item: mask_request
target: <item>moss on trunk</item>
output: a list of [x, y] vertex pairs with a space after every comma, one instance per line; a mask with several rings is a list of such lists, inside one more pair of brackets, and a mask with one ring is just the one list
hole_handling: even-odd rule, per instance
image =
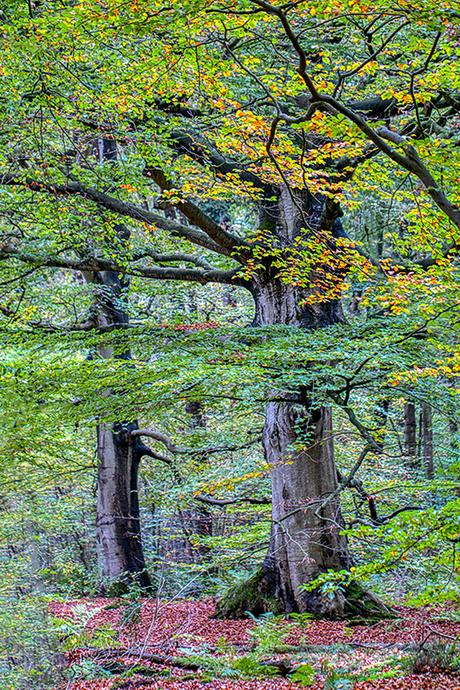
[[388, 619], [396, 617], [396, 613], [389, 607], [384, 604], [380, 599], [353, 580], [348, 586], [345, 591], [345, 597], [344, 618], [348, 620], [359, 618], [366, 621]]
[[284, 613], [284, 606], [282, 601], [276, 598], [269, 588], [267, 584], [263, 568], [260, 568], [247, 580], [240, 584], [230, 588], [223, 598], [217, 603], [214, 618], [241, 619], [248, 618], [248, 611], [255, 616], [270, 612], [277, 614]]
[[[352, 581], [343, 592], [338, 590], [334, 596], [324, 595], [318, 590], [310, 591], [306, 598], [306, 610], [318, 619], [353, 620], [361, 622], [393, 618], [397, 615], [379, 599], [356, 582]], [[275, 595], [262, 567], [246, 581], [229, 589], [223, 598], [217, 603], [214, 618], [240, 619], [249, 618], [248, 613], [257, 616], [270, 612], [276, 615], [292, 612], [291, 607], [291, 602], [286, 603], [280, 598]]]

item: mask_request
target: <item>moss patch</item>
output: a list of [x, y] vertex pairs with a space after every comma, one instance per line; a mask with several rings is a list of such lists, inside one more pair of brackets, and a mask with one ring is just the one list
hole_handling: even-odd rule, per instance
[[346, 598], [343, 618], [352, 621], [363, 621], [359, 624], [365, 624], [368, 622], [374, 622], [380, 620], [397, 618], [397, 614], [392, 609], [388, 607], [374, 595], [355, 581], [351, 581], [344, 592]]
[[269, 591], [265, 582], [263, 570], [259, 569], [249, 579], [238, 585], [230, 589], [224, 597], [217, 603], [214, 618], [244, 619], [248, 618], [247, 611], [251, 612], [255, 616], [270, 612], [276, 615], [284, 613], [284, 606], [282, 601], [273, 597]]

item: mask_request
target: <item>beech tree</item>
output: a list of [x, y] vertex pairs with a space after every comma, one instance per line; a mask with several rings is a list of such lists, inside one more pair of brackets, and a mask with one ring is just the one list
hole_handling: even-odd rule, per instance
[[[97, 428], [97, 505], [96, 528], [101, 582], [110, 583], [115, 591], [132, 581], [145, 588], [151, 587], [151, 582], [146, 567], [141, 538], [138, 490], [138, 477], [139, 463], [144, 455], [153, 456], [154, 452], [140, 440], [137, 422], [119, 422], [113, 423], [100, 423]], [[90, 271], [82, 273], [94, 287], [94, 300], [87, 319], [80, 325], [89, 329], [98, 327], [107, 330], [115, 325], [120, 328], [129, 323], [129, 317], [123, 303], [126, 299], [126, 291], [130, 283], [122, 273], [114, 271]], [[103, 164], [116, 161], [116, 146], [113, 140], [100, 139], [90, 145], [87, 155], [94, 149], [96, 161]], [[115, 353], [112, 347], [103, 345], [97, 348], [97, 354], [103, 358], [116, 358], [129, 363], [131, 356], [128, 345], [121, 343]], [[115, 226], [117, 240], [123, 245], [129, 241], [129, 229], [121, 223]], [[110, 389], [103, 393], [110, 396]]]
[[[30, 7], [29, 17], [13, 4], [4, 18], [5, 80], [2, 89], [6, 124], [0, 181], [4, 196], [4, 229], [0, 257], [11, 284], [20, 286], [32, 272], [60, 269], [92, 276], [95, 283], [109, 285], [110, 299], [102, 306], [103, 322], [80, 316], [57, 325], [46, 316], [27, 316], [27, 300], [4, 299], [3, 314], [28, 327], [71, 330], [130, 331], [123, 307], [115, 306], [127, 276], [138, 281], [175, 281], [203, 285], [214, 283], [248, 290], [254, 300], [254, 326], [279, 326], [314, 331], [345, 323], [340, 296], [347, 276], [353, 271], [384, 281], [388, 300], [397, 313], [401, 276], [413, 275], [406, 289], [423, 290], [423, 270], [441, 285], [452, 285], [453, 274], [442, 270], [455, 256], [460, 217], [456, 202], [457, 70], [450, 63], [457, 50], [458, 19], [446, 8], [426, 2], [390, 9], [378, 2], [268, 4], [263, 0], [243, 0], [230, 8], [220, 2], [163, 5], [141, 1], [122, 8], [115, 3]], [[235, 609], [309, 611], [319, 615], [342, 615], [348, 606], [361, 611], [366, 593], [301, 589], [323, 573], [349, 571], [352, 563], [343, 531], [339, 492], [350, 480], [338, 478], [334, 456], [331, 406], [317, 400], [313, 383], [268, 392], [262, 444], [271, 471], [272, 519], [270, 547], [247, 601], [230, 602]], [[390, 257], [374, 256], [348, 237], [341, 220], [343, 202], [353, 205], [362, 188], [380, 185], [410, 202], [410, 232], [393, 239]], [[136, 495], [136, 468], [144, 447], [137, 447], [140, 432], [129, 423], [115, 429], [99, 426], [100, 472], [110, 455], [113, 481], [99, 481], [100, 501], [113, 518], [119, 504], [127, 526], [109, 538], [115, 552], [123, 550], [137, 518], [135, 505], [125, 497]], [[243, 199], [253, 210], [252, 229], [223, 226], [203, 210], [202, 200]], [[117, 144], [119, 165], [109, 165], [84, 152], [94, 137]], [[144, 569], [140, 554], [134, 564], [119, 558], [111, 576]], [[350, 388], [332, 394], [331, 402], [349, 413]], [[371, 434], [360, 428], [366, 447], [377, 448]], [[179, 209], [181, 216], [167, 217], [171, 208]], [[128, 241], [123, 223], [130, 224], [131, 236]]]

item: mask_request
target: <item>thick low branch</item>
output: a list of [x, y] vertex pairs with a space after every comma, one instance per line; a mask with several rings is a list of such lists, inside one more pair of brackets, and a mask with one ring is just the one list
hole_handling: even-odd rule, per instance
[[[155, 654], [150, 654], [145, 652], [141, 653], [128, 649], [104, 649], [100, 650], [95, 650], [95, 660], [101, 665], [104, 660], [116, 658], [133, 657], [139, 660], [145, 660], [157, 665], [171, 666], [194, 671], [198, 670], [201, 667], [196, 663], [182, 657], [175, 657], [166, 655], [162, 656]], [[128, 665], [125, 670], [129, 670]]]
[[139, 457], [147, 456], [160, 461], [168, 465], [173, 467], [174, 461], [166, 456], [153, 450], [149, 446], [142, 444], [138, 447]]
[[187, 263], [191, 263], [198, 267], [208, 270], [218, 270], [202, 257], [198, 257], [191, 254], [174, 253], [170, 254], [161, 254], [151, 249], [146, 249], [138, 255], [132, 257], [136, 261], [147, 256], [153, 259], [155, 262], [160, 264], [165, 263], [180, 262]]
[[[237, 247], [241, 248], [246, 245], [246, 255], [250, 251], [249, 246], [245, 241], [229, 233], [220, 226], [207, 214], [202, 211], [198, 206], [188, 199], [181, 199], [180, 203], [175, 205], [188, 219], [194, 225], [199, 227], [211, 238], [221, 246], [229, 250], [233, 250]], [[173, 189], [173, 185], [162, 170], [156, 167], [150, 166], [144, 171], [144, 175], [149, 177], [163, 190], [169, 190]]]
[[23, 252], [10, 245], [0, 249], [0, 260], [6, 260], [14, 258], [24, 263], [32, 264], [36, 266], [68, 269], [83, 272], [92, 272], [111, 271], [150, 279], [188, 281], [204, 284], [214, 282], [232, 285], [246, 285], [246, 280], [238, 276], [239, 268], [228, 270], [201, 270], [189, 268], [154, 266], [155, 267], [145, 266], [120, 265], [112, 261], [97, 258], [92, 256], [82, 260], [59, 256], [51, 257], [35, 255]]
[[154, 224], [172, 234], [180, 236], [213, 251], [233, 256], [232, 251], [243, 242], [239, 238], [235, 238], [219, 228], [206, 224], [202, 232], [198, 233], [190, 228], [146, 209], [109, 195], [93, 188], [85, 187], [77, 181], [69, 181], [65, 183], [45, 183], [29, 177], [6, 173], [0, 176], [0, 185], [24, 187], [36, 192], [50, 194], [56, 196], [81, 196], [118, 215], [128, 217], [143, 223]]
[[131, 432], [131, 436], [146, 436], [154, 439], [162, 443], [171, 453], [175, 454], [179, 454], [188, 452], [187, 449], [181, 447], [176, 445], [170, 437], [163, 433], [155, 429], [149, 428], [141, 428]]
[[215, 506], [224, 507], [228, 505], [232, 505], [242, 503], [248, 503], [254, 505], [270, 505], [271, 501], [269, 498], [265, 497], [260, 498], [240, 497], [224, 499], [220, 499], [207, 496], [199, 494], [201, 495], [195, 496], [195, 500], [199, 501], [206, 504]]

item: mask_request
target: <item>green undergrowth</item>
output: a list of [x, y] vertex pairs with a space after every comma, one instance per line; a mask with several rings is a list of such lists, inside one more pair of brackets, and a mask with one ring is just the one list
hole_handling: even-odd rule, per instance
[[456, 640], [450, 640], [440, 639], [425, 643], [420, 644], [416, 650], [402, 660], [402, 665], [406, 672], [418, 674], [430, 672], [439, 673], [449, 673], [460, 674], [460, 646]]

